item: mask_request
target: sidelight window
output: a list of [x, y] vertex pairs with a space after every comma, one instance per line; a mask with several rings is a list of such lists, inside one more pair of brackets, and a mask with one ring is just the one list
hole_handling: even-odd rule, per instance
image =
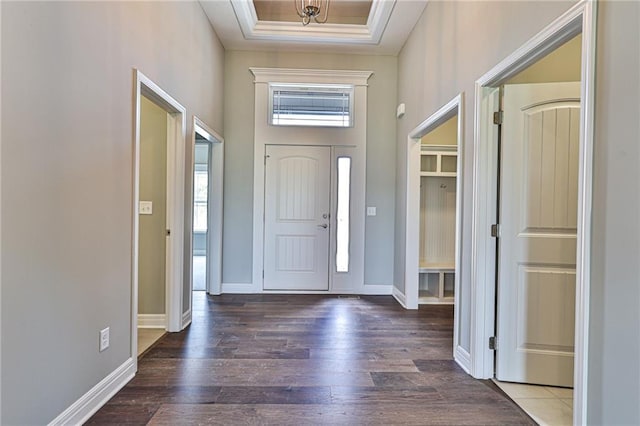
[[349, 245], [350, 223], [350, 193], [351, 157], [339, 157], [337, 165], [337, 201], [336, 256], [336, 268], [337, 272], [349, 272]]

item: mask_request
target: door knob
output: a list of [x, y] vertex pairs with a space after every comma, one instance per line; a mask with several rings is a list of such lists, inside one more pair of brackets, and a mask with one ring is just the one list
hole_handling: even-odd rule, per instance
[[328, 224], [321, 224], [316, 226], [326, 229], [328, 226]]

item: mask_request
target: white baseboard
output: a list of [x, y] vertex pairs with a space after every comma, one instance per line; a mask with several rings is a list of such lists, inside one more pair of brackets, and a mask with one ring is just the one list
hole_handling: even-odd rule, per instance
[[129, 358], [115, 370], [102, 380], [57, 417], [48, 424], [51, 425], [80, 425], [85, 422], [106, 403], [123, 387], [134, 377], [136, 369], [135, 363], [133, 358]]
[[362, 288], [361, 294], [366, 295], [393, 295], [393, 285], [369, 285], [365, 284]]
[[456, 346], [454, 353], [454, 359], [459, 366], [468, 374], [471, 374], [471, 355], [465, 349], [460, 346]]
[[305, 291], [283, 290], [272, 290], [264, 291], [261, 289], [257, 289], [250, 283], [222, 283], [222, 294], [325, 294], [329, 295], [342, 294], [380, 295], [393, 295], [393, 285], [366, 285], [362, 286], [360, 291], [341, 291], [337, 290], [331, 291]]
[[138, 314], [138, 328], [157, 328], [166, 329], [166, 318], [165, 314]]
[[392, 290], [392, 294], [393, 296], [398, 302], [402, 306], [406, 309], [408, 309], [406, 305], [406, 298], [405, 294], [401, 293], [399, 289], [397, 287], [393, 286]]
[[260, 293], [260, 290], [257, 291], [252, 283], [222, 283], [222, 294], [253, 294]]
[[182, 318], [182, 329], [186, 328], [191, 322], [192, 318], [192, 311], [190, 308], [187, 312], [183, 313]]

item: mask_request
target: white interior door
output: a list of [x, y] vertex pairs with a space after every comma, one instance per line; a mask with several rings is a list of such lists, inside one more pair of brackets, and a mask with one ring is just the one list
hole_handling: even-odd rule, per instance
[[505, 85], [504, 94], [501, 152], [500, 231], [499, 247], [496, 376], [499, 380], [572, 387], [573, 380], [576, 256], [580, 90], [580, 83]]
[[302, 146], [266, 146], [265, 187], [264, 290], [328, 290], [329, 251], [330, 175], [330, 147]]

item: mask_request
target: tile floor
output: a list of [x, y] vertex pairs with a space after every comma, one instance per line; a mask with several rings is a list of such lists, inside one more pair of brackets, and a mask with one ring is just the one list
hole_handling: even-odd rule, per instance
[[165, 329], [145, 328], [138, 328], [138, 356], [139, 356], [154, 343], [163, 335], [165, 334]]
[[541, 426], [550, 425], [571, 425], [573, 413], [573, 389], [522, 384], [494, 381], [497, 385]]

